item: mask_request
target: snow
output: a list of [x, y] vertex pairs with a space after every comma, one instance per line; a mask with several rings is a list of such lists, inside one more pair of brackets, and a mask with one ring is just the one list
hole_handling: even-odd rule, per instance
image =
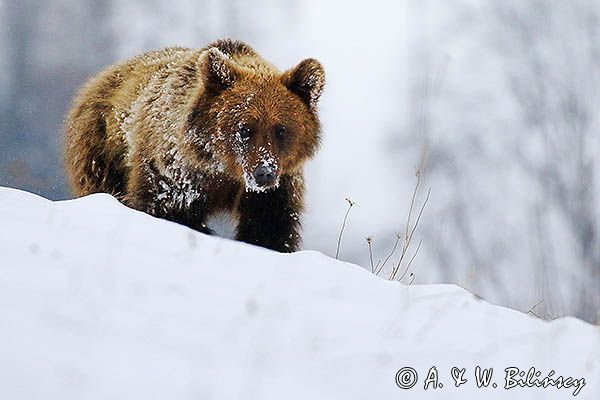
[[[127, 208], [108, 195], [94, 195], [76, 200], [53, 202], [22, 191], [0, 187], [0, 399], [58, 398], [63, 399], [105, 399], [114, 398], [177, 399], [312, 399], [472, 398], [551, 399], [572, 398], [576, 388], [504, 387], [504, 368], [537, 369], [543, 378], [550, 375], [585, 379], [577, 399], [598, 399], [600, 394], [600, 328], [570, 317], [545, 322], [519, 312], [488, 304], [455, 285], [404, 285], [383, 280], [356, 266], [307, 251], [287, 255], [195, 232], [183, 227]], [[413, 389], [400, 389], [395, 382], [396, 371], [412, 366], [420, 379]], [[494, 368], [493, 380], [499, 387], [476, 388], [474, 374], [476, 367]], [[424, 389], [424, 378], [434, 365], [444, 387]], [[466, 383], [455, 388], [450, 372], [452, 367], [465, 368]]]

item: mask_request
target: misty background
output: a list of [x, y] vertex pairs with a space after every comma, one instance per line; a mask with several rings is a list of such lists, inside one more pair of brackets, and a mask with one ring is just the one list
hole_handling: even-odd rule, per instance
[[[31, 191], [52, 199], [70, 198], [61, 163], [61, 121], [77, 88], [89, 77], [110, 64], [147, 50], [172, 45], [201, 47], [218, 38], [231, 37], [245, 41], [283, 71], [307, 57], [317, 57], [325, 66], [328, 82], [320, 106], [324, 143], [316, 158], [307, 165], [307, 212], [304, 219], [304, 248], [334, 256], [349, 197], [356, 203], [349, 212], [338, 257], [367, 268], [390, 255], [398, 234], [404, 235], [418, 170], [420, 179], [412, 214], [413, 223], [422, 204], [427, 200], [407, 257], [415, 255], [403, 283], [456, 283], [489, 301], [551, 319], [571, 314], [597, 324], [600, 320], [600, 3], [592, 0], [550, 1], [535, 0], [471, 1], [466, 0], [332, 1], [149, 0], [145, 1], [2, 0], [0, 8], [0, 185]], [[396, 251], [390, 258], [389, 267], [401, 254]], [[371, 237], [372, 258], [366, 238]]]

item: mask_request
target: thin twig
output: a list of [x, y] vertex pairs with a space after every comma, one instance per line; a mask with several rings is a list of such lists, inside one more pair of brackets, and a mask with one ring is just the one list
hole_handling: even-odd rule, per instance
[[372, 247], [372, 241], [374, 240], [370, 236], [366, 238], [367, 244], [368, 244], [370, 261], [371, 271], [373, 274], [374, 270], [373, 256]]
[[411, 259], [408, 264], [407, 269], [412, 265], [412, 263], [416, 257], [418, 253], [420, 248], [423, 241], [423, 238], [421, 238], [417, 246], [417, 248]]
[[355, 203], [351, 200], [349, 198], [345, 198], [349, 205], [348, 209], [345, 214], [340, 232], [338, 239], [336, 253], [335, 259], [337, 260], [339, 256], [339, 253], [343, 234], [346, 224], [348, 216], [351, 210]]
[[405, 276], [410, 269], [410, 267], [412, 263], [416, 257], [420, 249], [423, 239], [421, 239], [418, 244], [417, 247], [406, 268], [402, 274], [398, 279], [398, 281], [402, 281]]
[[380, 266], [378, 270], [376, 271], [376, 275], [380, 275], [379, 274], [383, 269], [385, 265], [395, 252], [399, 242], [401, 238], [401, 236], [400, 234], [396, 234], [396, 240], [391, 251]]
[[530, 313], [534, 315], [539, 318], [541, 318], [540, 317], [532, 311], [538, 306], [544, 302], [544, 299], [542, 299], [534, 305], [528, 310], [526, 314], [528, 314]]
[[416, 229], [417, 228], [421, 218], [424, 210], [430, 198], [431, 190], [429, 187], [426, 198], [423, 203], [420, 210], [417, 218], [414, 225], [409, 237], [409, 243], [412, 238]]
[[410, 206], [406, 225], [405, 234], [405, 239], [408, 238], [408, 232], [409, 230], [412, 213], [414, 206], [414, 204], [420, 183], [421, 176], [420, 171], [421, 170], [417, 170], [416, 173], [417, 181], [413, 192]]
[[[396, 239], [390, 252], [381, 264], [379, 261], [373, 269], [372, 255], [371, 252], [370, 242], [369, 247], [371, 259], [371, 268], [377, 276], [382, 272], [386, 264], [395, 253], [401, 239], [404, 239], [402, 245], [401, 254], [398, 263], [392, 265], [392, 270], [389, 277], [390, 280], [395, 280], [403, 266], [403, 262], [405, 258], [413, 238], [415, 232], [419, 224], [425, 208], [429, 200], [431, 193], [431, 188], [429, 188], [425, 199], [419, 210], [415, 223], [411, 225], [417, 195], [421, 182], [421, 173], [418, 169], [415, 174], [417, 179], [412, 195], [403, 238], [400, 234], [396, 234]], [[415, 252], [398, 280], [403, 279], [409, 271], [413, 261], [418, 253], [422, 243], [421, 238]]]
[[[431, 188], [429, 188], [426, 198], [423, 203], [420, 209], [415, 223], [411, 229], [409, 234], [405, 238], [399, 261], [398, 262], [393, 269], [390, 275], [390, 280], [394, 280], [400, 269], [402, 265], [404, 259], [412, 241], [412, 239], [421, 219], [424, 209], [427, 204], [430, 197]], [[413, 256], [413, 260], [416, 255], [416, 252]], [[418, 182], [416, 186], [418, 188]], [[420, 248], [420, 242], [418, 246]], [[409, 230], [407, 227], [407, 232]], [[408, 266], [406, 270], [408, 271]], [[409, 210], [409, 214], [411, 213]]]
[[405, 256], [414, 234], [418, 226], [424, 210], [429, 200], [431, 192], [431, 188], [429, 188], [428, 191], [426, 198], [423, 203], [421, 207], [418, 215], [414, 225], [411, 230], [409, 235], [406, 241], [406, 247], [404, 248], [399, 261], [399, 264], [401, 264]]

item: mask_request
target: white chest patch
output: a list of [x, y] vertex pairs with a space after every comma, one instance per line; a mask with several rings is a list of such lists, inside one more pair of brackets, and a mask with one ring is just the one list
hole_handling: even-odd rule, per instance
[[238, 222], [239, 222], [237, 216], [232, 213], [225, 211], [213, 213], [207, 217], [206, 223], [207, 227], [213, 231], [217, 236], [230, 239], [234, 239], [236, 234]]

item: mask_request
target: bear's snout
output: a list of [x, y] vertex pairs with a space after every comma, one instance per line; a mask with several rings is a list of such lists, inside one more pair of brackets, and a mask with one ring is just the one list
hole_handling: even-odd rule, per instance
[[256, 182], [259, 187], [268, 187], [273, 185], [276, 181], [276, 174], [272, 166], [265, 165], [260, 165], [254, 170], [253, 174]]

